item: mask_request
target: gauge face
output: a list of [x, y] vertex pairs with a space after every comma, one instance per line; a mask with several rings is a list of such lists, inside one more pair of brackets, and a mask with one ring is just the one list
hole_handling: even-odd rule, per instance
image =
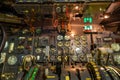
[[80, 48], [77, 48], [75, 49], [76, 53], [79, 53], [77, 54], [82, 53], [82, 48], [78, 47]]
[[63, 46], [63, 43], [62, 42], [58, 42], [57, 44], [59, 47]]
[[70, 36], [66, 35], [65, 34], [65, 38], [64, 36], [65, 40], [70, 40]]
[[120, 45], [116, 43], [112, 43], [114, 44], [111, 44], [111, 48], [115, 51], [120, 51]]
[[85, 41], [86, 40], [86, 36], [81, 36], [81, 40]]
[[70, 45], [70, 42], [65, 42], [64, 46], [65, 45], [67, 47], [71, 46]]
[[61, 12], [61, 8], [60, 7], [56, 7], [56, 12], [59, 13]]
[[41, 53], [42, 51], [42, 49], [40, 48], [38, 48], [34, 51], [37, 53]]
[[80, 42], [78, 41], [74, 41], [74, 42], [76, 45], [80, 45]]
[[58, 35], [57, 38], [57, 40], [63, 40], [63, 36], [62, 35]]
[[88, 44], [87, 43], [86, 41], [82, 41], [82, 43], [80, 43], [84, 46]]
[[79, 36], [77, 35], [73, 38], [78, 41], [79, 40], [80, 40]]
[[59, 61], [61, 61], [61, 56], [58, 56], [57, 59]]
[[56, 49], [55, 48], [51, 48], [51, 52], [53, 55], [56, 51]]
[[9, 57], [7, 62], [8, 62], [9, 65], [15, 65], [17, 61], [17, 57], [13, 55], [14, 56], [11, 56]]
[[64, 5], [62, 10], [64, 11], [62, 12], [66, 12], [66, 5]]
[[77, 56], [75, 55], [73, 55], [72, 58], [73, 61], [77, 61]]

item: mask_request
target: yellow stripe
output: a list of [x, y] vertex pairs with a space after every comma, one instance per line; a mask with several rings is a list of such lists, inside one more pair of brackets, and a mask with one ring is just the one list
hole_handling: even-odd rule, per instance
[[55, 76], [47, 76], [47, 78], [55, 78]]
[[67, 76], [66, 75], [65, 80], [70, 80], [69, 76]]

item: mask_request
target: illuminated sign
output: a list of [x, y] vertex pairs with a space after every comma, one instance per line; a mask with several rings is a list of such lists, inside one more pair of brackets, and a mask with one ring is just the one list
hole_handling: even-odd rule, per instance
[[84, 26], [84, 30], [92, 30], [92, 25], [86, 25], [88, 26]]
[[92, 17], [84, 17], [84, 23], [92, 23], [93, 20]]

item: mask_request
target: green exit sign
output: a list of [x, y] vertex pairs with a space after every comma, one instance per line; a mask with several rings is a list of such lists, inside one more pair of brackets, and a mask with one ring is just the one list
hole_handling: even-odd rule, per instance
[[92, 17], [84, 17], [84, 23], [89, 23], [87, 22], [92, 23], [93, 20]]
[[88, 26], [84, 26], [84, 30], [92, 30], [92, 25], [86, 25]]

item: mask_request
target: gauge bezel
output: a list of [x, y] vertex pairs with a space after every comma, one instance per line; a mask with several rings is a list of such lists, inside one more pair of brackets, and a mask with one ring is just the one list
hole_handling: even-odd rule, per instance
[[[9, 65], [15, 65], [16, 64], [18, 60], [16, 56], [14, 55], [10, 56], [9, 56], [7, 61]], [[12, 60], [13, 57], [14, 60]]]
[[58, 35], [57, 38], [57, 40], [63, 40], [63, 36], [62, 35]]
[[64, 38], [66, 40], [70, 40], [70, 36], [69, 35], [65, 35]]

